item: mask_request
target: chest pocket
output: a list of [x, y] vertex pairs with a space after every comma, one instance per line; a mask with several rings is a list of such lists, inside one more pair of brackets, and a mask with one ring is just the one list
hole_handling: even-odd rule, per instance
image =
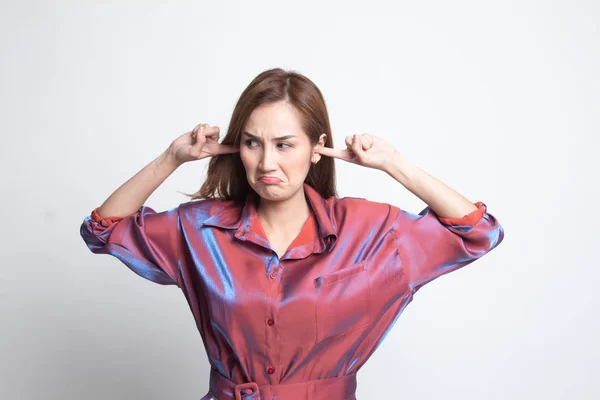
[[348, 333], [368, 326], [371, 322], [370, 310], [371, 306], [371, 299], [369, 279], [365, 263], [361, 262], [329, 274], [323, 275], [315, 279], [316, 299], [316, 336], [317, 344], [330, 337]]

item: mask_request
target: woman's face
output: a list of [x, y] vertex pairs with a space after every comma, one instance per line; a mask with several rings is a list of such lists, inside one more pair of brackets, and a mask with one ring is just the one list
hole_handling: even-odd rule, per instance
[[[247, 179], [250, 185], [265, 201], [279, 201], [288, 199], [300, 190], [307, 175], [311, 164], [311, 160], [319, 160], [320, 154], [313, 155], [314, 146], [310, 143], [308, 135], [304, 132], [301, 126], [301, 115], [293, 106], [286, 102], [279, 102], [262, 105], [253, 110], [242, 133], [240, 148], [240, 156], [246, 172]], [[322, 134], [319, 144], [323, 146], [327, 135]]]

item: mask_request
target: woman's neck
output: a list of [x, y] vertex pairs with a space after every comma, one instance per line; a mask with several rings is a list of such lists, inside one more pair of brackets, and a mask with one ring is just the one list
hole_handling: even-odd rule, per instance
[[293, 234], [297, 232], [299, 226], [303, 226], [311, 212], [309, 204], [304, 194], [304, 190], [300, 189], [295, 195], [288, 199], [283, 201], [271, 202], [265, 201], [261, 197], [257, 212], [262, 225], [266, 229], [272, 232], [277, 232], [283, 234]]

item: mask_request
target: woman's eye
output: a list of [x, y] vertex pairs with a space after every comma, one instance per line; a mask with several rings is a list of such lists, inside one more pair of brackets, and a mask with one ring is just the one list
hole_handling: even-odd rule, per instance
[[[248, 139], [244, 141], [247, 147], [255, 147], [254, 143], [255, 144], [257, 144], [256, 140], [252, 139]], [[285, 143], [278, 143], [277, 146], [281, 149], [285, 148], [292, 147], [292, 145]]]

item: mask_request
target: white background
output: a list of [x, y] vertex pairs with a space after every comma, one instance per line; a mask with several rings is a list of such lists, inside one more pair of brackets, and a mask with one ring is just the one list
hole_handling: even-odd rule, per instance
[[[224, 2], [72, 1], [3, 1], [0, 10], [1, 75], [1, 162], [0, 399], [198, 399], [207, 392], [209, 364], [191, 313], [179, 288], [159, 286], [138, 276], [113, 257], [92, 255], [78, 234], [82, 219], [115, 189], [164, 150], [174, 138], [201, 122], [219, 125], [224, 133], [241, 90], [260, 72], [273, 67], [298, 70], [321, 88], [328, 104], [336, 146], [343, 147], [345, 135], [368, 132], [388, 140], [411, 161], [474, 201], [483, 200], [505, 228], [505, 241], [484, 258], [423, 288], [398, 320], [388, 337], [359, 373], [358, 399], [600, 399], [599, 292], [598, 236], [600, 69], [600, 4], [596, 1], [454, 1], [285, 2], [281, 1]], [[339, 194], [389, 202], [416, 214], [426, 205], [383, 172], [337, 161]], [[208, 159], [179, 168], [146, 202], [157, 211], [175, 207], [202, 184]]]

